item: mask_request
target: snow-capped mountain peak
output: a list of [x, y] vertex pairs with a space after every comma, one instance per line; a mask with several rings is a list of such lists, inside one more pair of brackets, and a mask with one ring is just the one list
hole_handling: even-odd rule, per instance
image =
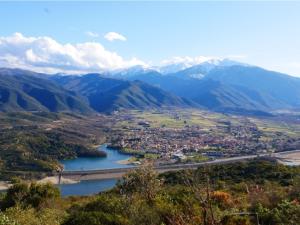
[[160, 73], [165, 74], [170, 74], [185, 70], [194, 67], [201, 67], [202, 72], [203, 71], [208, 72], [216, 67], [220, 67], [218, 66], [224, 67], [236, 65], [247, 65], [242, 63], [225, 58], [220, 58], [202, 57], [198, 57], [194, 58], [186, 57], [180, 58], [178, 57], [174, 59], [175, 60], [164, 61], [163, 65], [161, 66], [157, 69]]
[[113, 76], [122, 78], [126, 78], [131, 77], [142, 74], [149, 72], [157, 72], [157, 70], [153, 67], [141, 65], [138, 65], [124, 69], [115, 70], [109, 73]]
[[212, 70], [218, 67], [226, 67], [236, 65], [241, 65], [245, 66], [248, 64], [241, 63], [230, 59], [222, 58], [209, 58], [204, 57], [194, 58], [186, 57], [184, 58], [177, 58], [173, 61], [165, 61], [162, 66], [152, 66], [138, 65], [131, 67], [123, 69], [116, 70], [109, 72], [110, 76], [121, 78], [128, 78], [153, 72], [163, 75], [170, 75], [185, 76], [191, 78], [198, 79], [202, 79], [208, 73]]

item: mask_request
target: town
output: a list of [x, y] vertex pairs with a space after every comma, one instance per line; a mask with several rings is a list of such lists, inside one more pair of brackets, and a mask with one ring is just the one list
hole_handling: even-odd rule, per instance
[[299, 149], [300, 145], [300, 139], [295, 136], [289, 135], [290, 133], [282, 131], [266, 131], [266, 127], [259, 127], [256, 119], [244, 117], [234, 117], [234, 122], [232, 117], [222, 115], [223, 118], [217, 113], [215, 119], [198, 112], [186, 112], [185, 114], [174, 112], [161, 112], [144, 115], [132, 113], [125, 113], [116, 115], [118, 121], [128, 121], [128, 123], [118, 128], [112, 128], [113, 135], [110, 135], [109, 142], [111, 147], [117, 148], [126, 153], [137, 154], [146, 154], [150, 158], [154, 158], [158, 163], [195, 162], [209, 160], [220, 157], [228, 157], [281, 151]]

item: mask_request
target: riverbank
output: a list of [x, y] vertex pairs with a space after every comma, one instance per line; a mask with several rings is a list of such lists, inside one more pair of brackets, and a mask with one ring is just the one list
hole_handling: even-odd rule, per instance
[[4, 191], [8, 189], [11, 185], [9, 182], [4, 181], [0, 181], [0, 191]]
[[[72, 179], [66, 178], [61, 177], [60, 183], [59, 184], [59, 180], [58, 176], [51, 176], [35, 181], [38, 183], [51, 183], [55, 185], [60, 184], [75, 184], [79, 182], [81, 182]], [[0, 191], [5, 191], [10, 187], [13, 185], [10, 182], [6, 181], [0, 181]]]
[[295, 166], [300, 165], [300, 152], [293, 152], [291, 153], [287, 153], [281, 154], [278, 158], [278, 162], [283, 164], [286, 165], [293, 165]]
[[109, 144], [108, 143], [107, 148], [111, 149], [115, 149], [116, 150], [120, 153], [129, 155], [134, 156], [144, 156], [145, 152], [138, 150], [134, 150], [129, 148], [125, 148], [118, 146]]
[[60, 182], [59, 181], [59, 177], [57, 176], [49, 176], [37, 181], [39, 183], [45, 183], [60, 184], [74, 184], [80, 182], [72, 179], [70, 179], [61, 177]]
[[131, 166], [141, 165], [141, 162], [135, 157], [133, 156], [127, 159], [117, 161], [118, 164], [123, 165], [133, 165]]
[[130, 165], [133, 163], [130, 161], [130, 157], [129, 159], [121, 160], [117, 161], [118, 164], [123, 165]]

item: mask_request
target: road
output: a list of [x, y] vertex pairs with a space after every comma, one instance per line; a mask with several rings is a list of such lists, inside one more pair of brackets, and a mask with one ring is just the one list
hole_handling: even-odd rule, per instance
[[[265, 156], [271, 157], [275, 159], [278, 159], [282, 157], [287, 154], [296, 153], [300, 153], [300, 150], [296, 150], [292, 151], [289, 151], [272, 154], [272, 155], [268, 154], [252, 155], [235, 157], [220, 159], [200, 163], [180, 164], [169, 165], [157, 166], [153, 168], [159, 173], [170, 171], [175, 171], [185, 169], [195, 169], [200, 166], [221, 164], [232, 163], [241, 161], [248, 160], [260, 157], [267, 157]], [[80, 180], [96, 180], [107, 179], [120, 178], [126, 173], [133, 169], [138, 168], [134, 166], [130, 168], [105, 169], [98, 170], [78, 171], [63, 171], [61, 175], [63, 178], [75, 180], [79, 181]]]

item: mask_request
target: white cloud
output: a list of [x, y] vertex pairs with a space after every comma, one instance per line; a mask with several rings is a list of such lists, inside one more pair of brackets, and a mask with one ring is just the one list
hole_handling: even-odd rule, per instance
[[106, 39], [109, 41], [116, 41], [114, 40], [126, 41], [127, 39], [127, 38], [120, 34], [115, 32], [109, 32], [105, 34], [104, 37]]
[[90, 37], [95, 38], [99, 37], [99, 34], [91, 31], [89, 31], [85, 32], [86, 35]]
[[100, 43], [94, 42], [89, 42], [73, 44], [62, 44], [49, 37], [25, 37], [20, 33], [16, 33], [11, 36], [5, 37], [0, 37], [0, 67], [15, 67], [34, 70], [34, 71], [45, 72], [63, 72], [70, 73], [97, 72], [125, 68], [137, 65], [145, 65], [144, 62], [136, 58], [125, 60], [115, 52], [107, 51]]

